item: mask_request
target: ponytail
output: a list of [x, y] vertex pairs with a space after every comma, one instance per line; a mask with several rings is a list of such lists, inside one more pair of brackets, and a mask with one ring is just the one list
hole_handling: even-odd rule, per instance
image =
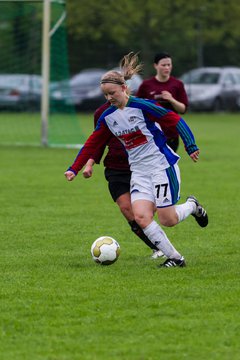
[[119, 65], [120, 67], [120, 71], [121, 72], [112, 70], [113, 71], [109, 71], [102, 76], [100, 84], [109, 83], [111, 83], [121, 85], [126, 84], [126, 80], [127, 80], [131, 79], [134, 75], [139, 73], [142, 69], [143, 68], [143, 64], [139, 62], [138, 53], [134, 54], [135, 53], [131, 52], [130, 53], [124, 56], [121, 60]]

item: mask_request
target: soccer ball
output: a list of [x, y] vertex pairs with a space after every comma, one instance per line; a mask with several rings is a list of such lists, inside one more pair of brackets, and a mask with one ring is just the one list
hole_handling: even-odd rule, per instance
[[120, 254], [120, 246], [116, 240], [111, 237], [107, 236], [104, 236], [97, 238], [93, 243], [91, 247], [91, 253], [94, 261], [100, 264], [105, 265], [109, 265], [114, 263], [118, 258]]

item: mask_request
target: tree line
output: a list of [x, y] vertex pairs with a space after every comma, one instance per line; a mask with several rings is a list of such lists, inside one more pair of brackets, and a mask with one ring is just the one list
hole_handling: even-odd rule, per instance
[[127, 51], [139, 51], [141, 58], [145, 64], [145, 72], [147, 76], [152, 70], [152, 65], [154, 54], [160, 51], [168, 51], [173, 56], [175, 72], [180, 74], [189, 69], [202, 66], [216, 66], [233, 65], [238, 66], [240, 62], [240, 2], [236, 0], [194, 0], [190, 1], [180, 0], [122, 0], [118, 2], [114, 0], [68, 0], [66, 4], [67, 10], [67, 22], [70, 56], [73, 66], [81, 67], [92, 66], [113, 66]]
[[[224, 66], [229, 65], [240, 66], [240, 4], [239, 0], [148, 0], [123, 0], [119, 2], [115, 0], [66, 0], [65, 5], [63, 0], [52, 0], [52, 27], [57, 21], [65, 9], [67, 14], [64, 24], [70, 69], [70, 75], [77, 73], [83, 69], [92, 67], [108, 69], [116, 66], [121, 58], [130, 51], [139, 52], [141, 59], [144, 63], [144, 77], [149, 76], [153, 71], [152, 63], [155, 53], [162, 51], [167, 51], [172, 55], [174, 63], [174, 74], [178, 76], [190, 69], [202, 66]], [[1, 50], [0, 72], [41, 72], [41, 46], [42, 2], [20, 1], [16, 2], [2, 1], [0, 5], [0, 46]], [[52, 68], [56, 71], [63, 60], [64, 52], [63, 33], [62, 28], [52, 37], [52, 55], [56, 60]]]

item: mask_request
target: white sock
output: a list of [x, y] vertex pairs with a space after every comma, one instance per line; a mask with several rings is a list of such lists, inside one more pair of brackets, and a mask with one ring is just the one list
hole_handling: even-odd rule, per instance
[[175, 209], [177, 213], [179, 221], [180, 222], [182, 221], [190, 215], [195, 212], [196, 206], [194, 202], [187, 201], [183, 204], [179, 205], [175, 205]]
[[166, 257], [171, 258], [179, 259], [181, 258], [181, 254], [175, 249], [167, 237], [167, 236], [160, 226], [157, 222], [153, 220], [147, 227], [142, 230], [149, 239], [157, 248], [163, 252]]

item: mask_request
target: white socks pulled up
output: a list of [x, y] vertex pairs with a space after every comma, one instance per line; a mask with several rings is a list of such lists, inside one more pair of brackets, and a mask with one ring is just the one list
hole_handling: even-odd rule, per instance
[[163, 252], [166, 257], [170, 258], [179, 259], [181, 258], [181, 254], [176, 250], [169, 240], [167, 236], [160, 226], [157, 222], [153, 220], [147, 227], [142, 230], [145, 234], [153, 244]]

